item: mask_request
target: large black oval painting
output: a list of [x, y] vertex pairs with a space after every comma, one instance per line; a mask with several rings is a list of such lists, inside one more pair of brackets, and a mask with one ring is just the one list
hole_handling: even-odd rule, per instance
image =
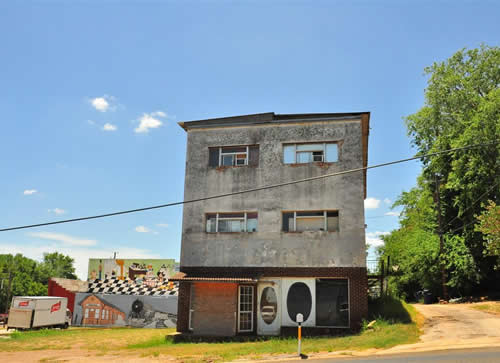
[[311, 293], [309, 287], [305, 283], [301, 282], [297, 282], [292, 284], [288, 291], [287, 300], [287, 309], [289, 316], [292, 321], [296, 322], [296, 315], [299, 313], [303, 314], [304, 323], [307, 320], [310, 314], [312, 305], [312, 298]]

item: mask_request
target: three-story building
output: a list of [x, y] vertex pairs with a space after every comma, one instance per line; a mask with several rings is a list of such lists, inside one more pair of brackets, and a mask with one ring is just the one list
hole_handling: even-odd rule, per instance
[[268, 113], [185, 122], [179, 124], [187, 133], [187, 150], [185, 182], [185, 200], [189, 201], [224, 194], [228, 196], [184, 204], [179, 284], [178, 331], [200, 335], [219, 335], [230, 336], [240, 334], [278, 335], [287, 327], [296, 327], [296, 314], [303, 313], [305, 328], [358, 329], [367, 312], [367, 289], [364, 202], [366, 195], [366, 170], [239, 194], [237, 192], [364, 167], [367, 163], [369, 112], [353, 113], [303, 114], [283, 115]]

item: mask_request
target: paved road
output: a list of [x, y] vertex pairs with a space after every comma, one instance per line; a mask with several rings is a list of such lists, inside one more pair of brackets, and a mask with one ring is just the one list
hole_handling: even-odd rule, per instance
[[[423, 352], [424, 351], [454, 349], [462, 349], [500, 347], [500, 316], [478, 311], [472, 308], [467, 304], [433, 304], [429, 305], [415, 304], [415, 308], [426, 317], [420, 342], [415, 344], [401, 345], [391, 348], [384, 352], [389, 353]], [[498, 360], [500, 363], [500, 356]]]
[[372, 350], [350, 353], [354, 356], [339, 354], [323, 357], [316, 355], [316, 360], [313, 354], [311, 361], [323, 361], [328, 362], [332, 361], [377, 362], [459, 362], [491, 362], [500, 363], [500, 316], [478, 311], [471, 308], [469, 304], [451, 304], [441, 305], [437, 304], [427, 305], [415, 304], [415, 308], [426, 318], [420, 343], [399, 345], [389, 349], [381, 350]]
[[432, 342], [438, 339], [443, 339], [457, 341], [471, 340], [478, 338], [500, 338], [500, 316], [495, 315], [471, 309], [469, 304], [451, 304], [443, 305], [437, 304], [425, 305], [417, 304], [413, 306], [426, 317], [426, 323], [424, 327], [424, 333], [421, 337], [421, 342]]
[[[326, 359], [311, 360], [311, 362], [335, 362], [337, 363], [342, 362], [375, 363], [387, 362], [392, 363], [406, 362], [411, 363], [416, 362], [457, 363], [455, 362], [472, 363], [496, 363], [500, 362], [500, 348], [487, 348], [485, 349], [473, 349], [463, 350], [441, 351], [414, 353], [391, 355], [387, 355], [375, 357], [349, 358], [340, 358], [338, 357]], [[297, 360], [289, 362], [297, 362]]]

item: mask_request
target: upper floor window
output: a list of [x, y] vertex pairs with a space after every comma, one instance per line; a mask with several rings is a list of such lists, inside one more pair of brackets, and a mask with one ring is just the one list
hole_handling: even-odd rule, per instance
[[206, 231], [210, 233], [221, 232], [256, 232], [258, 225], [256, 212], [242, 212], [240, 213], [211, 213], [206, 215]]
[[283, 146], [284, 156], [284, 163], [287, 164], [306, 163], [317, 162], [338, 162], [338, 143], [308, 143], [306, 144], [287, 144]]
[[282, 230], [286, 232], [321, 231], [339, 231], [339, 215], [338, 211], [295, 211], [293, 212], [283, 212], [283, 221]]
[[257, 166], [259, 157], [259, 145], [250, 145], [248, 146], [239, 146], [217, 147], [213, 147], [209, 148], [209, 166], [214, 167], [221, 167], [244, 166], [248, 165]]

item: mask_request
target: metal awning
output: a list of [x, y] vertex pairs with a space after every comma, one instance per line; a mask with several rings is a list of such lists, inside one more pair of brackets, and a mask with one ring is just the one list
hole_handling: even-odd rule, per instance
[[257, 283], [257, 279], [253, 278], [239, 277], [228, 277], [206, 276], [188, 276], [184, 273], [178, 273], [167, 280], [171, 281], [175, 281], [198, 282], [211, 282], [234, 283]]

